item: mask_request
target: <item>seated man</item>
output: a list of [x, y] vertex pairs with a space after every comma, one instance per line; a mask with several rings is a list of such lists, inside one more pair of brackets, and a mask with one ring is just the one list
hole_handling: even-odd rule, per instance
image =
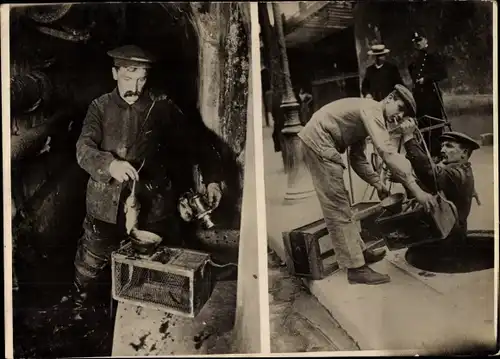
[[360, 178], [376, 188], [381, 199], [387, 196], [389, 192], [369, 163], [364, 152], [367, 137], [370, 136], [375, 148], [383, 160], [425, 208], [429, 209], [435, 204], [432, 196], [421, 189], [417, 184], [411, 173], [411, 166], [404, 156], [397, 153], [397, 149], [391, 144], [388, 128], [399, 124], [405, 114], [415, 114], [416, 106], [411, 92], [402, 85], [396, 85], [394, 91], [380, 102], [364, 98], [345, 98], [329, 103], [314, 113], [310, 120], [298, 135], [303, 144], [302, 149], [305, 163], [311, 174], [314, 186], [320, 202], [328, 231], [330, 235], [339, 266], [346, 269], [349, 283], [379, 284], [389, 282], [390, 278], [371, 269], [368, 265], [379, 260], [383, 257], [366, 250], [358, 229], [352, 218], [351, 205], [344, 182], [345, 165], [340, 154], [350, 149], [349, 155], [352, 167]]
[[464, 238], [467, 232], [467, 219], [470, 212], [472, 199], [475, 195], [474, 182], [474, 177], [469, 159], [473, 151], [480, 147], [478, 143], [466, 135], [458, 132], [447, 132], [440, 136], [441, 144], [441, 161], [437, 163], [432, 163], [424, 150], [414, 137], [414, 133], [417, 127], [416, 122], [412, 119], [407, 119], [401, 124], [400, 129], [402, 134], [407, 157], [413, 166], [415, 174], [421, 183], [429, 192], [436, 191], [436, 188], [443, 191], [446, 198], [456, 206], [458, 213], [458, 221], [456, 226], [448, 238]]

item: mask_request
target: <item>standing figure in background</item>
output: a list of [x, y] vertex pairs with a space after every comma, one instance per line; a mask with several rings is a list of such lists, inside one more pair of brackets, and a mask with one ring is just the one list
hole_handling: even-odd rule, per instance
[[[445, 66], [436, 54], [428, 52], [428, 42], [426, 38], [417, 32], [415, 32], [412, 40], [417, 51], [416, 57], [413, 63], [409, 65], [408, 69], [413, 83], [413, 93], [417, 106], [417, 113], [418, 125], [420, 129], [436, 124], [421, 117], [425, 116], [429, 116], [440, 119], [445, 119], [441, 91], [438, 85], [438, 82], [447, 78], [447, 72]], [[424, 134], [424, 138], [431, 154], [433, 158], [439, 157], [441, 147], [439, 139], [444, 129], [440, 128], [428, 132]]]
[[381, 101], [389, 95], [394, 89], [395, 85], [400, 84], [404, 84], [397, 66], [391, 63], [386, 61], [386, 55], [391, 51], [382, 44], [372, 45], [367, 54], [375, 57], [375, 63], [367, 68], [366, 73], [362, 82], [362, 93], [363, 97], [373, 99], [376, 101]]
[[311, 108], [311, 104], [313, 100], [313, 98], [311, 94], [307, 92], [301, 87], [298, 96], [300, 100], [300, 120], [302, 125], [304, 125], [308, 122], [310, 118]]

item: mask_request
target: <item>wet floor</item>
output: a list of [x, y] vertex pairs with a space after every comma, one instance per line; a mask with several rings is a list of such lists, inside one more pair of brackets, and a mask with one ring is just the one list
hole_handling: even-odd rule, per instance
[[217, 283], [211, 296], [198, 315], [194, 318], [185, 318], [147, 307], [138, 307], [132, 304], [121, 303], [117, 313], [118, 318], [115, 329], [113, 355], [122, 357], [127, 356], [199, 355], [212, 354], [230, 354], [233, 350], [233, 333], [236, 305], [236, 296], [237, 284], [235, 280], [224, 280]]
[[29, 295], [27, 291], [34, 292], [34, 289], [23, 286], [23, 295], [30, 298], [15, 298], [17, 303], [14, 318], [14, 357], [29, 358], [52, 358], [74, 356], [107, 356], [111, 355], [112, 342], [114, 325], [114, 315], [110, 313], [109, 301], [102, 300], [97, 307], [85, 309], [82, 314], [82, 320], [76, 320], [67, 303], [61, 303], [61, 299], [65, 293], [64, 288], [54, 288], [38, 289], [36, 296]]
[[271, 351], [281, 353], [304, 352], [360, 350], [358, 346], [340, 326], [330, 314], [307, 289], [300, 279], [288, 274], [286, 267], [281, 264], [279, 259], [274, 252], [269, 252], [268, 257], [269, 287], [269, 299], [271, 346]]
[[[58, 265], [52, 265], [46, 258], [46, 262], [39, 262], [38, 268], [28, 268], [26, 265], [20, 273], [19, 291], [14, 293], [14, 316], [13, 320], [14, 354], [15, 358], [46, 358], [112, 356], [117, 301], [110, 305], [111, 293], [109, 281], [103, 280], [99, 290], [100, 295], [92, 296], [92, 305], [85, 306], [81, 314], [82, 320], [76, 320], [70, 309], [70, 300], [65, 300], [69, 290], [72, 278], [72, 269], [69, 262]], [[216, 335], [212, 335], [208, 338], [199, 338], [207, 344], [209, 352], [222, 353], [230, 352], [230, 341], [234, 316], [227, 316], [228, 320], [223, 329]], [[236, 270], [230, 267], [223, 270], [218, 270], [216, 274], [217, 280], [236, 284]], [[106, 272], [102, 277], [111, 279], [111, 272]], [[165, 326], [158, 329], [168, 331]], [[30, 275], [22, 273], [29, 270]], [[234, 300], [233, 311], [236, 309]], [[140, 341], [134, 344], [141, 345]]]

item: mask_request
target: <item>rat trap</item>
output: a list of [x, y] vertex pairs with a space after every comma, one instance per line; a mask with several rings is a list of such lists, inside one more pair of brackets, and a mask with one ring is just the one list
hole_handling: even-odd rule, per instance
[[145, 307], [156, 308], [175, 315], [194, 318], [201, 310], [210, 297], [213, 289], [214, 284], [209, 254], [192, 250], [162, 247], [157, 250], [151, 255], [138, 254], [132, 247], [130, 243], [128, 243], [112, 254], [112, 294], [114, 299], [121, 302], [126, 302]]

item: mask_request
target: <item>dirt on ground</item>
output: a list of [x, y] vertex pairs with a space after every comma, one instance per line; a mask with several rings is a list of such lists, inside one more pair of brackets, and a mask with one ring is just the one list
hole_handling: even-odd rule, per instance
[[358, 346], [340, 326], [330, 314], [309, 291], [300, 279], [289, 274], [286, 267], [275, 253], [269, 250], [268, 257], [269, 287], [269, 299], [271, 346], [271, 351], [283, 353], [332, 351], [359, 350]]
[[14, 357], [19, 358], [46, 358], [96, 356], [111, 356], [114, 325], [114, 310], [111, 310], [109, 300], [99, 299], [94, 306], [86, 307], [80, 315], [82, 319], [78, 321], [71, 309], [71, 304], [67, 298], [67, 286], [39, 288], [31, 287], [27, 285], [20, 285], [21, 292], [16, 294], [15, 298], [14, 329]]

